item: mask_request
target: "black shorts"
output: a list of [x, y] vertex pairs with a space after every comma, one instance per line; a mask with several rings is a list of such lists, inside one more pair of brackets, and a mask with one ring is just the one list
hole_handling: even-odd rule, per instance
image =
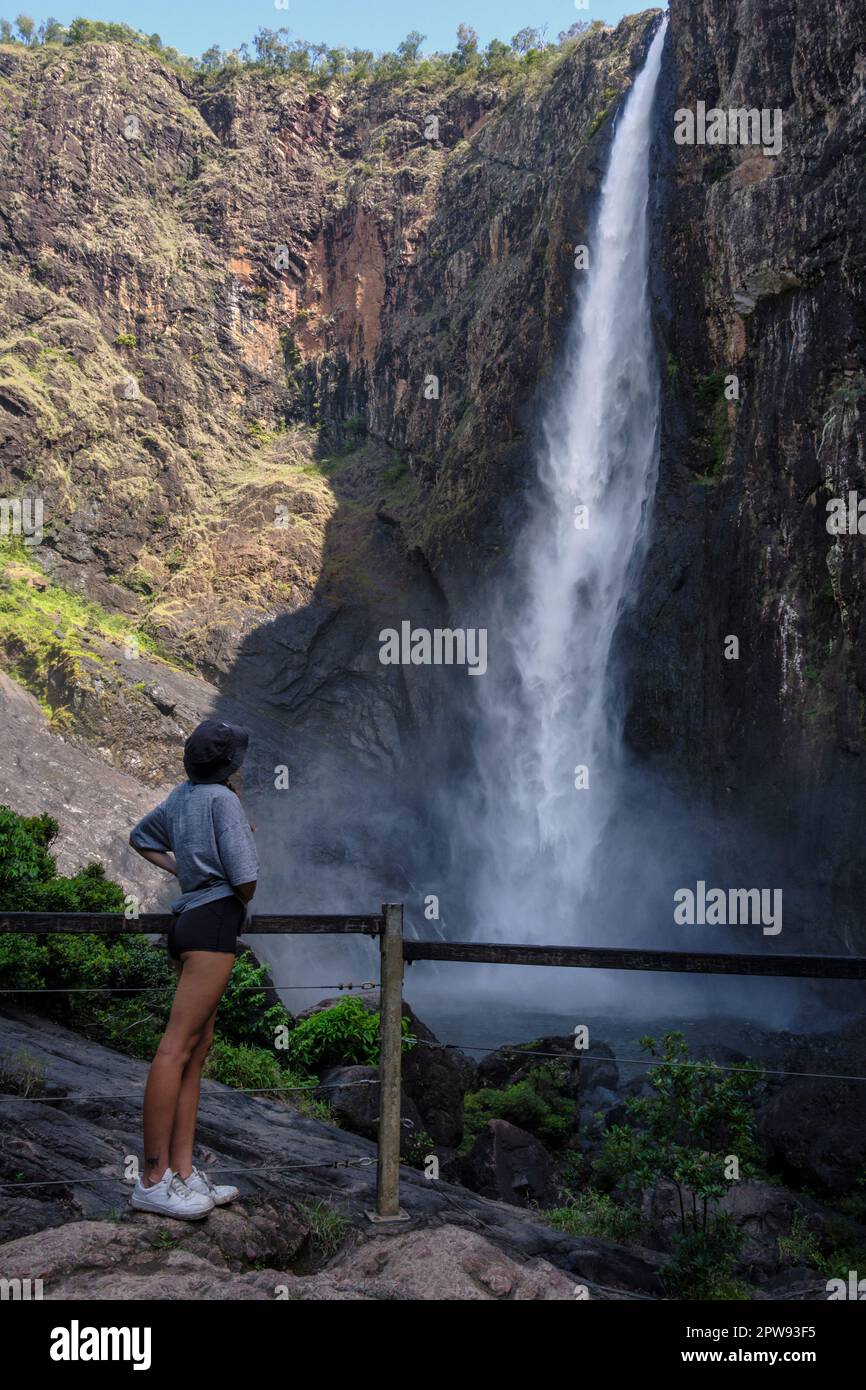
[[180, 960], [185, 951], [208, 951], [237, 954], [238, 947], [237, 938], [245, 917], [245, 906], [238, 897], [228, 895], [213, 901], [183, 910], [175, 919], [167, 934], [167, 947], [170, 958]]

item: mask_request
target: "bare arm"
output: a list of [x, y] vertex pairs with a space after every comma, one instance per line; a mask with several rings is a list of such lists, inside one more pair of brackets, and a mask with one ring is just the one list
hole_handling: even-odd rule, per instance
[[173, 853], [154, 850], [137, 848], [130, 840], [131, 847], [144, 859], [171, 874], [177, 877], [177, 867]]
[[240, 896], [245, 903], [250, 902], [254, 895], [257, 884], [256, 880], [242, 884], [233, 885], [233, 891]]

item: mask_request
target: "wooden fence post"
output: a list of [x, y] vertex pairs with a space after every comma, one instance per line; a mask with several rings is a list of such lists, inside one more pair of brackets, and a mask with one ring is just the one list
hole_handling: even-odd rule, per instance
[[403, 977], [403, 904], [383, 904], [384, 927], [380, 935], [380, 1068], [377, 1187], [376, 1211], [367, 1213], [370, 1220], [379, 1223], [395, 1223], [409, 1221], [409, 1215], [401, 1209], [399, 1199], [401, 1120], [402, 987]]

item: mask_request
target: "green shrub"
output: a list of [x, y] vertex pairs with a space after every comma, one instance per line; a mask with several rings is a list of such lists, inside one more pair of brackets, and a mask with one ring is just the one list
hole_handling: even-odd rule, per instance
[[[269, 972], [266, 967], [255, 964], [253, 955], [245, 948], [237, 958], [217, 1014], [217, 1028], [220, 1036], [228, 1042], [252, 1044], [272, 1049], [277, 1029], [286, 1025], [289, 1016], [279, 1003], [265, 1007], [264, 987], [270, 984]], [[262, 989], [253, 988], [260, 985]]]
[[18, 901], [19, 895], [25, 895], [33, 884], [50, 879], [55, 873], [55, 861], [47, 850], [58, 832], [57, 822], [47, 815], [28, 817], [22, 817], [5, 806], [0, 806], [0, 908], [7, 910], [25, 910]]
[[502, 1089], [486, 1088], [466, 1095], [464, 1113], [464, 1139], [460, 1150], [466, 1152], [491, 1118], [502, 1119], [536, 1136], [541, 1142], [554, 1149], [562, 1148], [573, 1128], [575, 1102], [566, 1089], [567, 1075], [562, 1067], [554, 1063], [534, 1067], [527, 1077]]
[[709, 1300], [750, 1299], [748, 1287], [734, 1281], [733, 1274], [742, 1240], [742, 1235], [727, 1213], [720, 1213], [703, 1228], [677, 1233], [673, 1257], [660, 1273], [667, 1293], [673, 1298]]
[[821, 1255], [817, 1234], [809, 1225], [802, 1213], [796, 1212], [793, 1217], [789, 1234], [778, 1238], [778, 1245], [781, 1258], [792, 1265], [809, 1265], [817, 1268]]
[[[21, 911], [120, 912], [126, 899], [122, 888], [106, 879], [101, 865], [90, 864], [71, 877], [56, 876], [54, 858], [48, 851], [59, 829], [56, 821], [48, 815], [24, 817], [0, 805], [0, 910]], [[0, 939], [0, 981], [6, 988], [47, 989], [76, 984], [108, 984], [113, 937], [62, 935], [32, 936], [5, 934]]]
[[[319, 1073], [332, 1066], [345, 1065], [379, 1065], [379, 1013], [368, 1010], [360, 999], [347, 997], [331, 1008], [320, 1011], [298, 1023], [288, 1036], [287, 1061], [305, 1071]], [[408, 1019], [402, 1018], [405, 1050], [415, 1045], [407, 1036], [409, 1029]]]
[[435, 1142], [426, 1130], [416, 1130], [412, 1129], [409, 1133], [403, 1145], [401, 1161], [408, 1166], [424, 1171], [428, 1156], [435, 1150]]
[[559, 1230], [573, 1236], [588, 1236], [623, 1243], [637, 1242], [640, 1238], [641, 1231], [640, 1212], [634, 1203], [617, 1203], [610, 1194], [588, 1188], [566, 1201], [564, 1206], [544, 1212], [544, 1220]]
[[[272, 1050], [254, 1045], [230, 1043], [216, 1036], [205, 1064], [204, 1074], [214, 1080], [239, 1089], [266, 1090], [276, 1098], [300, 1102], [305, 1095], [310, 1097], [316, 1079], [284, 1066]], [[284, 1094], [278, 1088], [285, 1088]]]
[[727, 1175], [729, 1155], [738, 1157], [740, 1179], [756, 1173], [757, 1150], [750, 1097], [762, 1074], [759, 1065], [747, 1062], [734, 1071], [725, 1072], [712, 1061], [692, 1061], [682, 1033], [670, 1031], [661, 1038], [661, 1051], [653, 1038], [643, 1037], [640, 1047], [661, 1060], [647, 1073], [654, 1095], [628, 1098], [626, 1106], [630, 1123], [612, 1127], [605, 1136], [602, 1155], [593, 1167], [598, 1181], [614, 1184], [621, 1192], [636, 1195], [663, 1180], [673, 1183], [678, 1199], [680, 1223], [675, 1252], [664, 1276], [674, 1297], [721, 1298], [720, 1288], [729, 1289], [741, 1235], [726, 1213], [717, 1211], [717, 1204], [735, 1180]]
[[[0, 934], [0, 987], [44, 991], [30, 997], [31, 1006], [125, 1053], [149, 1060], [154, 1054], [170, 1013], [176, 977], [163, 946], [153, 946], [144, 935], [115, 933], [104, 935], [51, 933], [40, 936]], [[57, 876], [50, 847], [58, 831], [57, 822], [48, 815], [25, 817], [0, 806], [0, 910], [89, 911], [121, 912], [126, 901], [122, 887], [106, 879], [102, 866], [93, 863], [70, 877]], [[291, 1020], [279, 1004], [264, 1007], [264, 989], [268, 975], [245, 947], [237, 959], [219, 1009], [215, 1044], [206, 1073], [229, 1085], [251, 1087], [308, 1084], [313, 1079], [283, 1065], [274, 1052], [275, 1029]], [[299, 1094], [287, 1097], [309, 1114], [330, 1119], [330, 1108], [323, 1102]]]
[[5, 806], [0, 806], [0, 911], [72, 911], [115, 912], [124, 910], [125, 894], [120, 886], [106, 880], [102, 866], [93, 862], [69, 877], [57, 876], [55, 859], [48, 850], [58, 832], [58, 823], [48, 815], [23, 817]]
[[298, 1203], [296, 1209], [301, 1219], [310, 1229], [310, 1240], [313, 1255], [323, 1261], [337, 1253], [343, 1244], [351, 1224], [346, 1212], [320, 1200], [309, 1203]]

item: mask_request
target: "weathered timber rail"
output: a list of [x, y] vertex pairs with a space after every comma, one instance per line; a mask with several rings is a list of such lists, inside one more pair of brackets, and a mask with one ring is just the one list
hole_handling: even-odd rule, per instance
[[[115, 913], [38, 913], [34, 912], [0, 913], [0, 933], [42, 934], [55, 932], [77, 934], [167, 934], [173, 920], [172, 913], [143, 913], [131, 918]], [[355, 915], [303, 915], [270, 915], [256, 916], [245, 934], [283, 934], [287, 933], [356, 934], [381, 935], [386, 920], [383, 914]]]
[[404, 942], [403, 954], [406, 961], [427, 960], [622, 970], [829, 979], [866, 979], [866, 957], [811, 954], [789, 955], [766, 953], [700, 952], [648, 950], [640, 948], [618, 948], [539, 946], [473, 942], [425, 942], [409, 940]]

